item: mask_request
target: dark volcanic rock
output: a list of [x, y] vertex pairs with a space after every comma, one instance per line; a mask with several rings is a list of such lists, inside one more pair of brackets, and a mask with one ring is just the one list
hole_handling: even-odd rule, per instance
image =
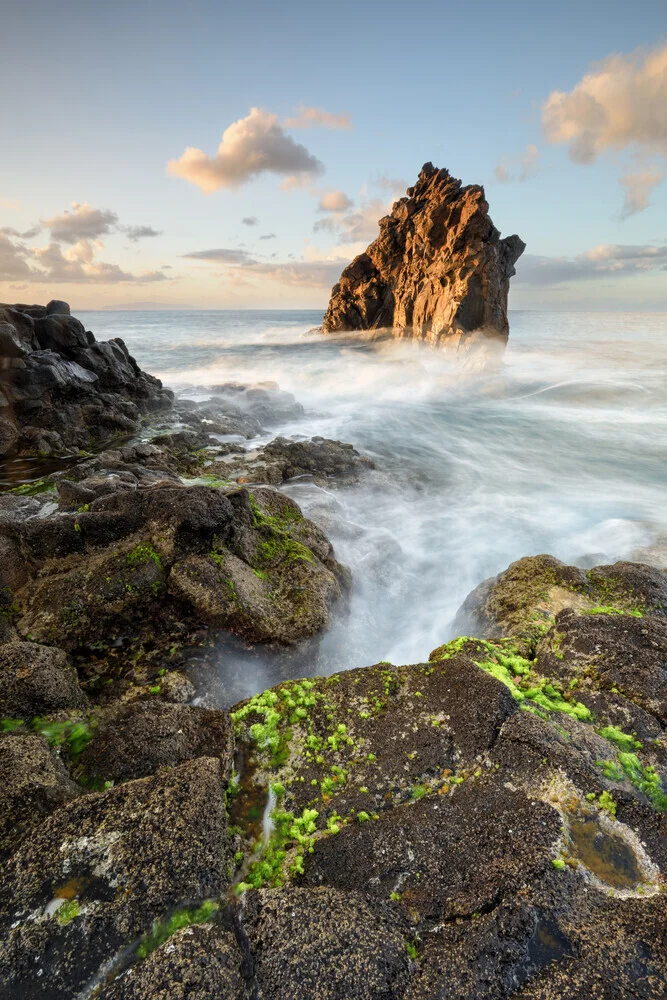
[[662, 617], [667, 616], [667, 575], [645, 564], [621, 562], [607, 566], [598, 566], [586, 572], [578, 567], [568, 566], [550, 555], [537, 555], [517, 560], [498, 576], [484, 581], [467, 596], [454, 621], [454, 632], [488, 639], [513, 636], [530, 643], [543, 634], [547, 625], [552, 625], [559, 611], [568, 608], [584, 613], [624, 613]]
[[83, 708], [87, 703], [87, 699], [78, 686], [76, 673], [63, 650], [30, 642], [11, 642], [0, 645], [0, 716], [29, 719], [36, 715], [67, 709]]
[[18, 1000], [56, 996], [64, 998], [76, 997], [101, 966], [175, 908], [221, 894], [226, 886], [229, 855], [224, 798], [227, 775], [219, 760], [200, 758], [154, 778], [132, 781], [103, 793], [87, 795], [66, 805], [47, 818], [7, 862], [0, 876], [0, 971], [4, 997]]
[[303, 885], [330, 885], [341, 890], [366, 892], [386, 901], [396, 892], [415, 921], [440, 922], [485, 911], [551, 867], [561, 825], [558, 812], [545, 803], [504, 787], [496, 780], [491, 779], [477, 783], [465, 783], [448, 799], [434, 796], [382, 813], [378, 820], [348, 825], [335, 837], [318, 840], [313, 854], [306, 855]]
[[154, 699], [114, 707], [103, 714], [79, 762], [87, 778], [116, 782], [149, 776], [164, 767], [173, 767], [199, 756], [216, 757], [231, 762], [233, 750], [233, 739], [229, 719], [223, 712], [166, 703]]
[[130, 632], [153, 627], [158, 638], [162, 624], [185, 619], [206, 626], [228, 629], [254, 642], [275, 642], [289, 646], [313, 635], [328, 624], [330, 606], [338, 600], [347, 575], [334, 558], [332, 547], [322, 532], [302, 515], [297, 505], [286, 496], [266, 488], [226, 493], [217, 488], [158, 481], [151, 486], [115, 489], [108, 494], [91, 486], [88, 509], [12, 522], [12, 532], [36, 578], [31, 578], [13, 594], [21, 616], [17, 624], [20, 635], [74, 649], [79, 645], [107, 639], [122, 629]]
[[408, 959], [402, 929], [384, 915], [374, 912], [361, 895], [322, 889], [292, 889], [289, 895], [272, 890], [256, 893], [248, 900], [244, 923], [254, 961], [259, 1000], [379, 1000], [400, 1000], [408, 980]]
[[245, 981], [242, 974], [243, 959], [234, 935], [216, 926], [196, 925], [175, 934], [143, 962], [129, 969], [100, 994], [99, 1000], [245, 1000]]
[[437, 170], [428, 162], [422, 169], [415, 186], [393, 205], [391, 214], [381, 220], [379, 237], [345, 269], [334, 287], [322, 326], [325, 332], [388, 328], [401, 335], [413, 336], [434, 344], [445, 343], [467, 350], [471, 343], [487, 337], [505, 343], [508, 337], [507, 302], [510, 277], [515, 274], [514, 265], [526, 246], [516, 235], [502, 239], [490, 219], [482, 186], [463, 186], [445, 170]]
[[89, 447], [117, 433], [130, 434], [137, 430], [143, 414], [169, 409], [174, 395], [157, 379], [140, 370], [121, 339], [100, 344], [70, 312], [67, 302], [53, 301], [45, 307], [18, 305], [0, 307], [0, 455], [55, 455]]
[[663, 725], [667, 725], [667, 621], [658, 617], [639, 618], [633, 615], [612, 614], [579, 615], [571, 610], [564, 610], [556, 616], [555, 625], [538, 646], [537, 653], [542, 670], [550, 676], [560, 677], [568, 681], [577, 680], [579, 692], [587, 689], [610, 691], [623, 696], [629, 701], [655, 715]]
[[81, 790], [70, 778], [62, 761], [49, 747], [45, 739], [39, 735], [25, 732], [0, 735], [0, 857], [4, 857], [9, 849], [13, 848], [50, 813], [59, 806], [80, 794]]

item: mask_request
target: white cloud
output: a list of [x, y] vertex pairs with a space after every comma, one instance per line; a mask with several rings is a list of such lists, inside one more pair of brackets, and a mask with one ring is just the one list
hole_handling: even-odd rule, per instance
[[249, 217], [245, 217], [241, 220], [243, 224], [249, 227], [253, 227], [259, 225], [259, 219], [253, 215]]
[[171, 175], [182, 177], [208, 194], [220, 189], [237, 187], [265, 173], [273, 173], [284, 176], [288, 184], [304, 183], [325, 171], [323, 164], [303, 146], [287, 135], [277, 116], [254, 107], [247, 116], [233, 123], [224, 132], [216, 154], [211, 157], [198, 148], [188, 147], [179, 159], [170, 161], [167, 168]]
[[570, 158], [577, 163], [590, 163], [606, 151], [633, 148], [646, 152], [667, 155], [667, 43], [650, 51], [636, 50], [628, 55], [613, 54], [594, 66], [570, 92], [553, 91], [542, 109], [542, 121], [545, 134], [550, 143], [567, 143]]
[[350, 114], [334, 114], [323, 109], [301, 105], [297, 110], [295, 116], [285, 119], [283, 123], [286, 128], [294, 129], [320, 127], [331, 129], [350, 129], [352, 124]]
[[118, 220], [117, 214], [108, 210], [93, 209], [87, 202], [82, 204], [72, 201], [72, 211], [66, 210], [63, 214], [41, 220], [43, 226], [50, 230], [51, 239], [55, 242], [70, 244], [74, 244], [83, 239], [95, 240], [111, 232], [117, 226]]
[[602, 278], [643, 273], [650, 271], [667, 270], [667, 245], [640, 245], [602, 244], [573, 257], [553, 257], [524, 255], [517, 264], [516, 283], [543, 287]]
[[259, 240], [272, 240], [277, 238], [277, 234], [270, 232], [271, 233], [261, 235]]
[[654, 189], [664, 178], [664, 171], [649, 166], [634, 173], [629, 173], [619, 178], [620, 183], [624, 189], [625, 194], [624, 203], [621, 213], [621, 218], [625, 218], [642, 211], [648, 207], [650, 197]]
[[353, 206], [353, 201], [341, 190], [330, 190], [323, 193], [320, 198], [318, 208], [320, 211], [337, 213], [345, 211]]
[[[494, 170], [495, 177], [501, 183], [507, 183], [516, 179], [523, 182], [535, 174], [539, 168], [540, 150], [533, 144], [527, 144], [522, 153], [514, 157], [502, 157]], [[518, 168], [518, 174], [514, 173]]]

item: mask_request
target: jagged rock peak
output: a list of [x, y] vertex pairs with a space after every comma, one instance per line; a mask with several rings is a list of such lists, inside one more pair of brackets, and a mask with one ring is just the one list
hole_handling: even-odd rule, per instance
[[510, 277], [515, 274], [514, 265], [526, 246], [516, 234], [503, 239], [491, 221], [483, 187], [476, 185], [464, 186], [445, 169], [437, 169], [429, 162], [423, 166], [416, 183], [394, 204], [390, 214], [379, 221], [380, 233], [374, 242], [345, 268], [333, 290], [322, 326], [325, 332], [390, 328], [398, 336], [413, 336], [436, 344], [445, 343], [465, 349], [487, 336], [505, 343], [509, 334], [507, 303]]

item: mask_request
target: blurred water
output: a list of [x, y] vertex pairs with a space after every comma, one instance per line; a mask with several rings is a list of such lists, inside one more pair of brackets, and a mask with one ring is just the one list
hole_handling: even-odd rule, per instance
[[[207, 312], [87, 313], [81, 317], [99, 339], [122, 335], [140, 365], [189, 397], [206, 398], [205, 386], [226, 381], [276, 381], [306, 406], [307, 419], [277, 428], [269, 436], [319, 434], [350, 442], [377, 462], [377, 472], [357, 487], [324, 490], [303, 479], [285, 488], [332, 539], [338, 559], [351, 567], [355, 581], [349, 613], [334, 625], [310, 659], [307, 672], [327, 672], [385, 659], [398, 663], [424, 659], [432, 648], [451, 637], [451, 618], [470, 589], [520, 556], [546, 551], [566, 561], [588, 563], [617, 560], [654, 543], [667, 529], [665, 489], [667, 314], [576, 314], [514, 313], [504, 366], [496, 372], [465, 372], [445, 353], [410, 341], [323, 336], [309, 331], [321, 321], [320, 312]], [[241, 696], [288, 671], [290, 661], [262, 660], [255, 678], [241, 654], [233, 661], [223, 656], [222, 681]]]

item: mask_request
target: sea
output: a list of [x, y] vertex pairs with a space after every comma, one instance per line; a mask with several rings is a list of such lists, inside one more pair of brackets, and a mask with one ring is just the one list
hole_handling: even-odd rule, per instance
[[520, 557], [544, 552], [583, 567], [635, 558], [667, 567], [667, 314], [512, 312], [510, 341], [500, 365], [473, 370], [448, 351], [386, 336], [320, 334], [320, 311], [202, 311], [90, 312], [77, 314], [98, 339], [121, 336], [140, 365], [187, 399], [208, 399], [207, 387], [229, 381], [276, 383], [305, 406], [305, 417], [270, 428], [253, 446], [281, 435], [296, 439], [319, 435], [350, 443], [375, 462], [375, 470], [353, 486], [317, 485], [307, 476], [282, 487], [331, 538], [337, 559], [349, 567], [354, 581], [349, 600], [334, 616], [330, 629], [301, 657], [222, 644], [218, 660], [199, 681], [204, 701], [227, 705], [287, 676], [327, 673], [387, 660], [397, 664], [423, 661], [434, 647], [452, 638], [455, 613], [470, 590]]

